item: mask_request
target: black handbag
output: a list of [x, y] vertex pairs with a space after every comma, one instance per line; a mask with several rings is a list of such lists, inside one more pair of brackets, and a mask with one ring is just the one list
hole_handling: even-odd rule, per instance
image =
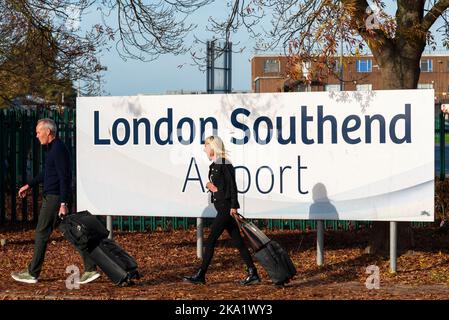
[[87, 211], [81, 211], [83, 212], [74, 213], [62, 218], [62, 220], [58, 227], [68, 241], [81, 250], [86, 250], [91, 249], [97, 246], [101, 240], [107, 238], [110, 233], [98, 218]]

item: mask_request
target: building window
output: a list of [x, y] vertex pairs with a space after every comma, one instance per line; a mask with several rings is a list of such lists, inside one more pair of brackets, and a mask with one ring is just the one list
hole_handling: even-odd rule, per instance
[[356, 86], [356, 90], [359, 91], [371, 91], [372, 89], [372, 84], [359, 84], [357, 85]]
[[418, 83], [418, 84], [417, 88], [420, 89], [433, 89], [433, 83]]
[[432, 72], [433, 67], [431, 59], [422, 59], [420, 63], [421, 72]]
[[340, 84], [326, 84], [325, 87], [325, 91], [340, 91], [341, 87], [340, 88]]
[[280, 62], [279, 60], [275, 60], [269, 59], [264, 61], [264, 73], [279, 73], [280, 71]]
[[260, 93], [260, 79], [256, 79], [255, 82], [255, 93]]
[[372, 72], [372, 60], [370, 59], [359, 59], [361, 60], [357, 60], [356, 64], [357, 70], [357, 72]]
[[449, 73], [449, 59], [447, 62], [447, 70]]

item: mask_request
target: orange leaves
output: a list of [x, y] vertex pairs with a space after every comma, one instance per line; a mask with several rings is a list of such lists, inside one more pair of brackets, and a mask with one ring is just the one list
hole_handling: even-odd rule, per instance
[[[321, 267], [316, 266], [316, 233], [310, 230], [302, 233], [297, 230], [265, 230], [268, 236], [277, 241], [288, 251], [299, 273], [285, 289], [274, 288], [266, 273], [256, 261], [263, 282], [259, 285], [243, 287], [236, 282], [245, 276], [244, 263], [227, 235], [222, 236], [218, 242], [213, 260], [206, 276], [208, 283], [204, 286], [195, 286], [182, 282], [182, 276], [193, 273], [201, 261], [196, 258], [196, 230], [164, 232], [116, 232], [115, 240], [136, 259], [143, 277], [134, 287], [117, 288], [104, 275], [96, 281], [84, 286], [79, 290], [69, 290], [65, 288], [66, 266], [74, 264], [82, 268], [82, 261], [77, 251], [57, 231], [52, 234], [50, 241], [56, 243], [49, 246], [40, 280], [36, 285], [28, 286], [13, 281], [9, 276], [10, 272], [22, 269], [32, 258], [34, 229], [18, 230], [14, 231], [0, 227], [0, 239], [7, 239], [6, 244], [0, 252], [0, 299], [155, 299], [159, 300], [166, 299], [282, 299], [286, 300], [311, 299], [424, 299], [431, 297], [437, 299], [447, 299], [447, 285], [449, 281], [449, 235], [437, 233], [435, 228], [415, 229], [416, 248], [401, 255], [398, 259], [398, 274], [389, 274], [389, 257], [366, 255], [363, 250], [370, 236], [368, 230], [340, 231], [325, 231], [325, 265]], [[370, 290], [365, 287], [366, 268], [371, 265], [379, 266], [380, 290]]]

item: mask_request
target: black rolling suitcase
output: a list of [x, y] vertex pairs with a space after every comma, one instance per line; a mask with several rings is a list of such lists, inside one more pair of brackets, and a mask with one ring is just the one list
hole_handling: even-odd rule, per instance
[[100, 244], [91, 250], [89, 250], [90, 256], [93, 260], [109, 278], [114, 283], [119, 286], [124, 286], [133, 284], [133, 279], [139, 279], [140, 277], [137, 264], [134, 258], [132, 257], [114, 241], [109, 239], [103, 239]]
[[264, 246], [258, 251], [254, 254], [257, 259], [261, 264], [267, 272], [274, 284], [279, 285], [283, 285], [287, 283], [295, 276], [297, 272], [295, 267], [291, 259], [285, 250], [276, 242], [276, 241], [272, 240]]
[[98, 218], [87, 211], [69, 215], [62, 220], [58, 227], [62, 232], [65, 238], [81, 251], [86, 251], [92, 259], [98, 266], [108, 277], [112, 282], [120, 286], [132, 284], [132, 280], [139, 278], [136, 261], [123, 249], [113, 240], [107, 239], [109, 232], [103, 224]]
[[296, 269], [291, 259], [286, 251], [275, 241], [268, 238], [256, 225], [249, 221], [239, 214], [234, 216], [240, 229], [244, 235], [253, 251], [256, 258], [267, 272], [274, 284], [279, 285], [283, 285], [289, 282], [297, 273]]

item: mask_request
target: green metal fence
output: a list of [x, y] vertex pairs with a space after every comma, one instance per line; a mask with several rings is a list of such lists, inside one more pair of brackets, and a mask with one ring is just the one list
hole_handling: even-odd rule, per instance
[[[196, 227], [196, 218], [178, 217], [128, 217], [121, 216], [117, 217], [113, 217], [113, 225], [117, 227], [117, 229], [122, 231], [126, 230], [133, 231], [158, 230], [187, 229]], [[276, 219], [252, 219], [259, 227], [263, 227], [272, 230], [301, 230], [303, 231], [316, 229], [316, 221], [312, 220], [294, 220], [290, 219], [286, 220]], [[328, 230], [348, 230], [370, 228], [371, 226], [371, 222], [356, 221], [325, 221], [325, 228]], [[213, 219], [204, 219], [204, 226], [209, 226]]]
[[[39, 118], [52, 118], [58, 126], [59, 137], [63, 140], [71, 151], [73, 160], [72, 165], [73, 177], [76, 177], [76, 112], [70, 109], [58, 110], [29, 110], [23, 111], [0, 109], [0, 225], [8, 223], [15, 224], [29, 222], [36, 223], [38, 214], [40, 199], [40, 190], [36, 188], [32, 191], [32, 196], [25, 199], [19, 199], [17, 195], [18, 189], [42, 169], [45, 153], [35, 137], [35, 126]], [[183, 229], [194, 228], [196, 224], [196, 218], [176, 217], [150, 217], [118, 216], [113, 218], [113, 226], [120, 231], [133, 231]], [[309, 220], [253, 219], [258, 225], [269, 229], [316, 230], [316, 221]], [[371, 227], [371, 222], [351, 221], [325, 221], [325, 229], [330, 230], [349, 230]], [[437, 135], [440, 127], [444, 128], [444, 118], [437, 112], [435, 126]], [[209, 225], [212, 219], [205, 219], [205, 226]], [[427, 223], [414, 223], [413, 226], [423, 226]], [[74, 178], [73, 183], [73, 191], [76, 187]], [[444, 153], [444, 138], [442, 149]]]

